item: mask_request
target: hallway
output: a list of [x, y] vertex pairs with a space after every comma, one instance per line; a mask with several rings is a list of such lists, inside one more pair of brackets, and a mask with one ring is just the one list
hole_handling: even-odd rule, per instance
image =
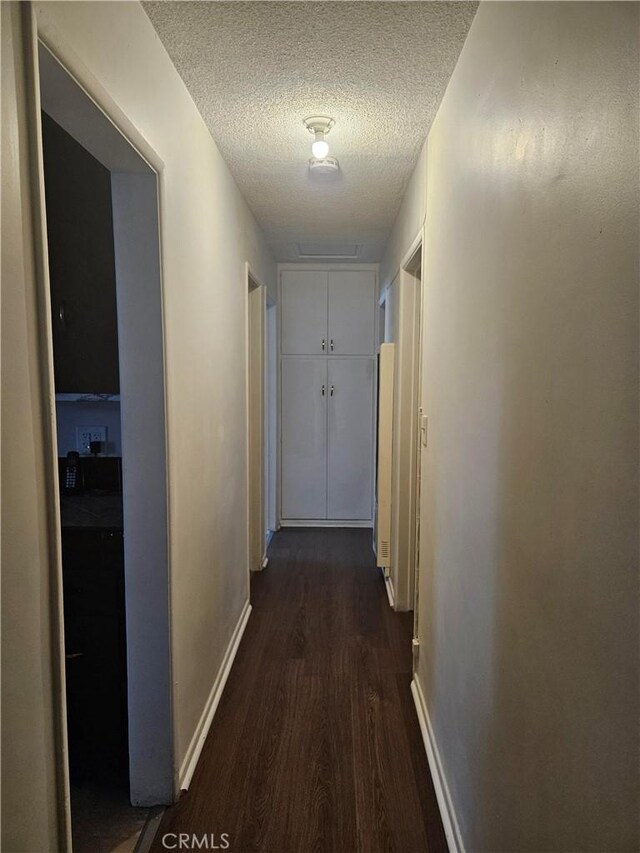
[[360, 2], [8, 0], [0, 4], [2, 56], [2, 342], [2, 787], [0, 845], [3, 853], [81, 853], [83, 835], [92, 853], [163, 850], [317, 853], [640, 853], [640, 619], [640, 429], [640, 2]]
[[297, 529], [281, 530], [272, 541], [268, 569], [252, 576], [252, 614], [190, 787], [175, 806], [167, 810], [152, 850], [161, 852], [164, 833], [228, 834], [230, 850], [293, 853], [308, 851], [445, 851], [446, 843], [410, 691], [412, 614], [389, 609], [382, 576], [375, 566], [369, 529]]

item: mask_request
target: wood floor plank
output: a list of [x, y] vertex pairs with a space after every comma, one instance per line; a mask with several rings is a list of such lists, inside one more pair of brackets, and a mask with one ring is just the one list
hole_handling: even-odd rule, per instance
[[152, 850], [161, 853], [164, 833], [229, 834], [230, 850], [263, 853], [445, 853], [446, 843], [410, 691], [412, 617], [390, 609], [381, 573], [375, 566], [369, 529], [292, 529], [280, 531], [271, 542], [269, 568], [251, 578], [253, 611], [188, 793], [166, 812]]

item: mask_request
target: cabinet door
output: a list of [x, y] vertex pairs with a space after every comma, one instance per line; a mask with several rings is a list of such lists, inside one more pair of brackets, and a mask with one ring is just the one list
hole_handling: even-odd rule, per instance
[[281, 511], [283, 519], [325, 519], [326, 514], [327, 392], [326, 358], [283, 358], [281, 373], [281, 405], [282, 477], [281, 481], [282, 501]]
[[329, 352], [339, 355], [373, 355], [375, 351], [375, 274], [370, 271], [338, 271], [329, 273], [328, 322]]
[[373, 438], [374, 359], [370, 358], [328, 359], [328, 452], [327, 475], [327, 518], [332, 519], [369, 520], [372, 516]]
[[327, 334], [327, 273], [314, 270], [307, 271], [286, 271], [282, 272], [281, 291], [281, 353], [289, 355], [304, 354], [317, 355], [326, 353], [328, 345]]
[[115, 265], [110, 172], [49, 117], [43, 114], [42, 120], [47, 232], [52, 311], [55, 389], [58, 393], [81, 392], [114, 394], [119, 392], [119, 373]]

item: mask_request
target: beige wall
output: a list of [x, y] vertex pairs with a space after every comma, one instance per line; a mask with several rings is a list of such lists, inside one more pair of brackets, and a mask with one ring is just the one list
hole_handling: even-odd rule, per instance
[[[36, 3], [40, 30], [54, 50], [70, 58], [135, 127], [164, 163], [161, 200], [165, 323], [171, 538], [171, 594], [176, 765], [182, 763], [247, 596], [246, 474], [245, 467], [245, 261], [275, 295], [275, 265], [260, 232], [206, 128], [144, 12], [138, 3]], [[45, 532], [47, 503], [43, 467], [43, 421], [37, 365], [30, 247], [22, 244], [20, 214], [26, 202], [12, 167], [3, 170], [2, 202], [11, 203], [9, 215], [3, 217], [3, 356], [3, 491], [3, 650], [9, 663], [3, 674], [3, 736], [8, 746], [3, 752], [3, 850], [55, 850], [56, 826], [52, 782], [51, 688], [48, 683], [49, 627], [48, 559]], [[5, 24], [3, 3], [3, 145], [12, 146], [19, 128], [14, 107], [16, 88], [10, 69], [20, 49]]]
[[430, 422], [423, 495], [419, 678], [467, 851], [618, 851], [638, 848], [638, 5], [634, 3], [544, 3], [482, 3], [429, 136], [425, 270], [424, 401]]
[[426, 207], [427, 149], [426, 142], [421, 151], [410, 179], [391, 233], [387, 242], [384, 254], [379, 267], [379, 286], [381, 291], [392, 282], [398, 272], [403, 261], [424, 223]]

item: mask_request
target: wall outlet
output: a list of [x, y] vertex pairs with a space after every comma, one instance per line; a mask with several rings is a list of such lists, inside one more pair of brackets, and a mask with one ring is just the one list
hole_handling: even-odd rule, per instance
[[76, 449], [81, 454], [90, 454], [90, 441], [100, 441], [103, 445], [103, 453], [106, 453], [107, 430], [107, 426], [76, 426]]

